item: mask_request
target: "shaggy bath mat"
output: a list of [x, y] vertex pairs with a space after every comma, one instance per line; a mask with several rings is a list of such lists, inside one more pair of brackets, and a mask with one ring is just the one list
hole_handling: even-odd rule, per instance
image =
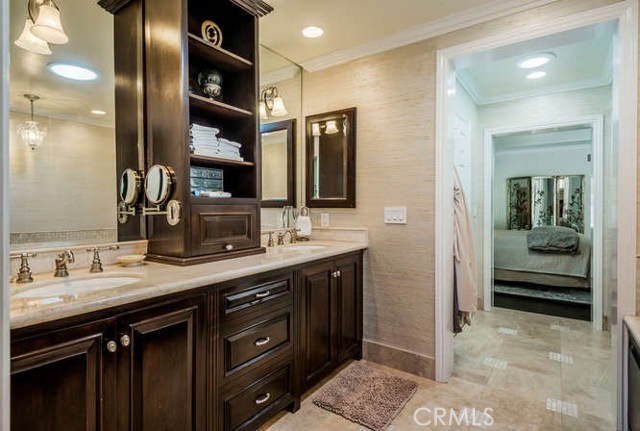
[[395, 376], [360, 362], [356, 362], [343, 371], [336, 377], [323, 387], [313, 399], [313, 403], [324, 409], [337, 414], [351, 421], [364, 426], [374, 431], [384, 431], [399, 413], [416, 391], [419, 386], [416, 382]]

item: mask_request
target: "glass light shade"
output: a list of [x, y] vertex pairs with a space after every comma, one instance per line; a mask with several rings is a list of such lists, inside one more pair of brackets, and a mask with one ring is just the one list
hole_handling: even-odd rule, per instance
[[43, 40], [34, 35], [31, 31], [33, 23], [28, 17], [25, 22], [24, 28], [20, 36], [14, 43], [19, 47], [26, 50], [37, 54], [44, 55], [51, 55], [52, 53], [46, 41]]
[[38, 122], [31, 120], [27, 120], [18, 127], [18, 133], [25, 145], [27, 145], [30, 149], [34, 151], [41, 146], [43, 142], [46, 135], [46, 130], [38, 127]]
[[321, 135], [320, 128], [320, 124], [318, 123], [312, 123], [312, 135], [318, 137]]
[[262, 102], [262, 100], [259, 104], [260, 118], [265, 120], [269, 118], [268, 116], [265, 102]]
[[274, 98], [273, 103], [273, 107], [271, 111], [271, 114], [276, 117], [279, 117], [288, 115], [288, 111], [286, 109], [282, 98], [278, 96]]
[[335, 120], [329, 120], [331, 121], [327, 121], [326, 126], [326, 131], [325, 129], [326, 134], [335, 134], [339, 132], [337, 125]]
[[62, 27], [59, 10], [52, 5], [42, 4], [39, 9], [38, 16], [31, 30], [34, 35], [47, 42], [55, 44], [63, 44], [67, 43], [69, 39]]

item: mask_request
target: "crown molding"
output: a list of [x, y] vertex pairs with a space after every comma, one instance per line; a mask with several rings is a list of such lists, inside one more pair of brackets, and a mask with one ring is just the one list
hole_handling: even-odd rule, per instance
[[287, 80], [292, 79], [298, 75], [300, 71], [299, 67], [295, 65], [291, 65], [283, 68], [272, 71], [261, 75], [260, 80], [260, 85], [261, 87], [281, 82]]
[[455, 14], [418, 26], [397, 32], [389, 36], [359, 45], [307, 60], [300, 63], [303, 68], [310, 72], [314, 72], [354, 60], [383, 52], [396, 48], [432, 38], [447, 33], [541, 6], [551, 3], [557, 0], [530, 0], [526, 1], [518, 0], [495, 0], [488, 4], [472, 8], [460, 13]]

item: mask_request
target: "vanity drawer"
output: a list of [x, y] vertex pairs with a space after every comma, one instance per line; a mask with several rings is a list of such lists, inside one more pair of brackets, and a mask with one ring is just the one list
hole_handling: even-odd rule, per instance
[[223, 293], [223, 316], [229, 316], [237, 314], [245, 314], [239, 312], [243, 311], [247, 312], [266, 308], [266, 306], [273, 303], [292, 299], [292, 278], [290, 274], [269, 280], [254, 280], [246, 285], [237, 286]]
[[260, 322], [232, 334], [224, 337], [225, 374], [235, 371], [239, 367], [261, 358], [265, 358], [280, 348], [290, 345], [291, 339], [291, 309], [285, 309], [279, 314], [273, 315]]
[[289, 395], [291, 386], [290, 366], [289, 365], [263, 378], [250, 385], [246, 390], [224, 401], [224, 427], [225, 431], [232, 431], [239, 428], [245, 423], [269, 408], [270, 406]]
[[193, 205], [192, 210], [192, 250], [194, 255], [222, 253], [227, 253], [259, 246], [260, 236], [257, 212], [257, 205]]

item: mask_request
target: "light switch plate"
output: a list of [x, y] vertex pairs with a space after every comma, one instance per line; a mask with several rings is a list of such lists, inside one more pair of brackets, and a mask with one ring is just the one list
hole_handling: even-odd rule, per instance
[[330, 223], [330, 214], [328, 213], [321, 213], [321, 227], [329, 227]]
[[407, 224], [407, 207], [384, 207], [384, 220], [385, 224]]

